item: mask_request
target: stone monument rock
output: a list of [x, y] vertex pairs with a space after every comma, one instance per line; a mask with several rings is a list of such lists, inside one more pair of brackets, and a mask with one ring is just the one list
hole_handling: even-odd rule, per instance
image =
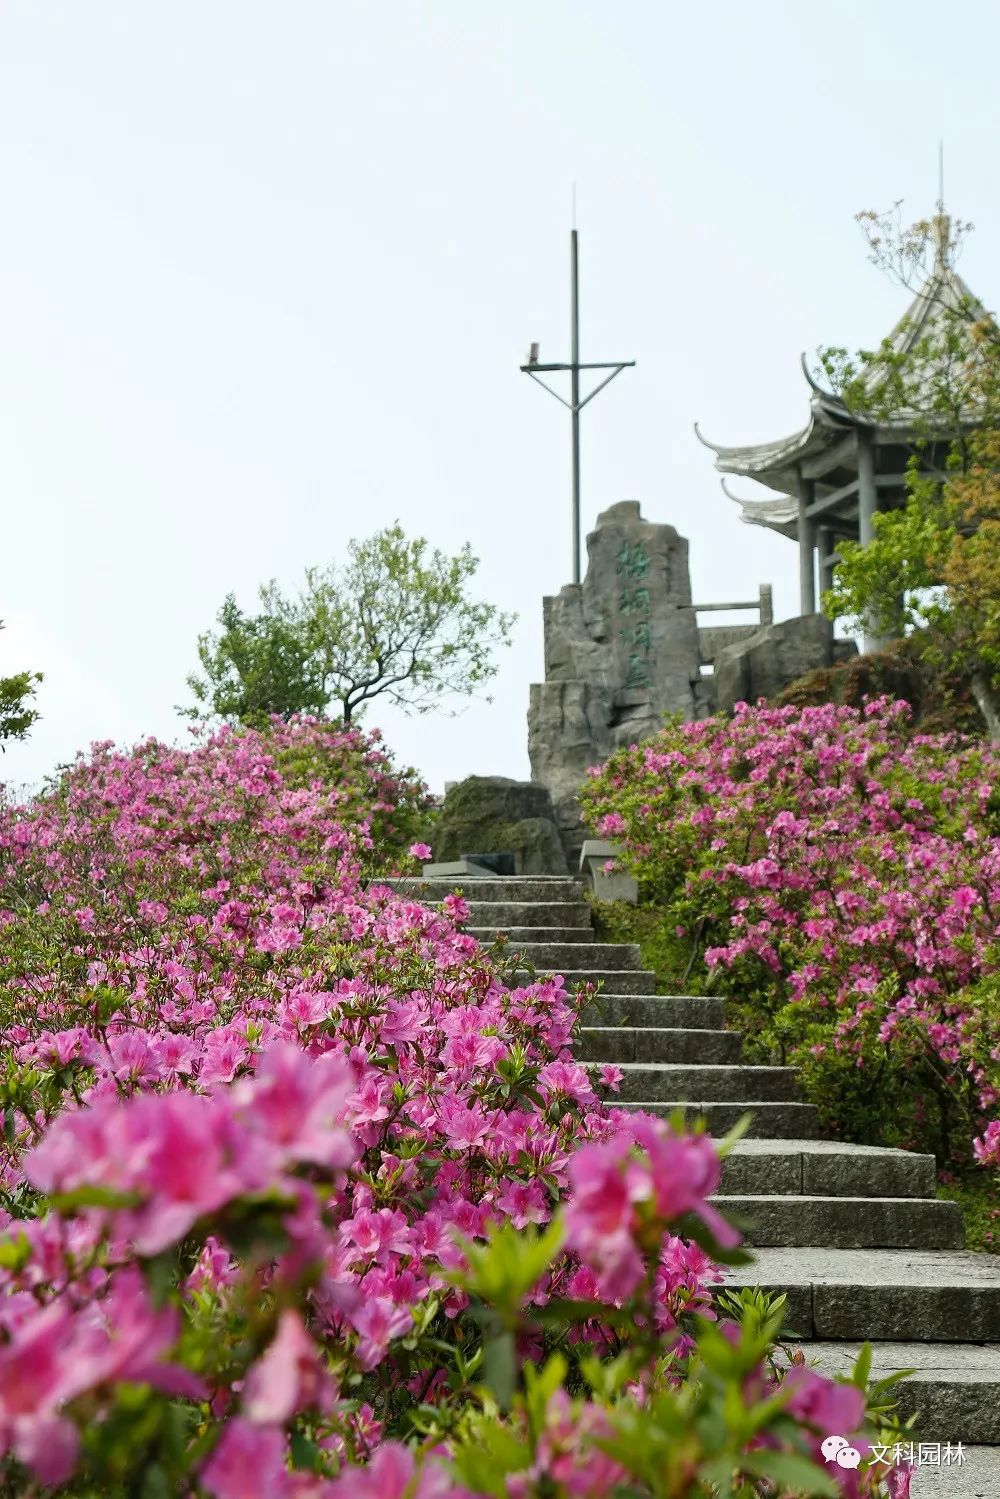
[[589, 766], [602, 762], [617, 748], [654, 736], [660, 729], [665, 715], [679, 713], [687, 720], [704, 718], [711, 711], [710, 686], [701, 676], [698, 632], [690, 585], [687, 541], [670, 525], [644, 521], [637, 501], [623, 501], [602, 513], [587, 540], [588, 564], [583, 583], [564, 586], [558, 596], [543, 600], [545, 681], [531, 686], [528, 719], [529, 755], [533, 780], [549, 789], [563, 846], [574, 869], [585, 835], [576, 798]]

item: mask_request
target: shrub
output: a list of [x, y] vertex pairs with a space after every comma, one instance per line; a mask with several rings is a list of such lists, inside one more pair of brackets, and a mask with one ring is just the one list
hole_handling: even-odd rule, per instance
[[[832, 1383], [799, 1365], [780, 1378], [772, 1355], [781, 1310], [746, 1300], [713, 1325], [710, 1292], [737, 1237], [708, 1200], [719, 1182], [719, 1156], [707, 1137], [607, 1106], [616, 1069], [589, 1072], [574, 1061], [570, 1041], [581, 1003], [556, 980], [514, 987], [499, 955], [456, 930], [467, 911], [457, 896], [430, 911], [369, 876], [378, 820], [391, 841], [405, 799], [371, 740], [301, 721], [267, 734], [220, 732], [184, 754], [150, 741], [128, 755], [101, 744], [42, 799], [0, 815], [2, 1077], [0, 1081], [0, 1491], [147, 1496], [192, 1493], [222, 1499], [434, 1499], [438, 1496], [660, 1494], [665, 1463], [677, 1494], [734, 1478], [732, 1492], [832, 1491], [818, 1443], [834, 1429], [868, 1452], [864, 1362], [854, 1384]], [[836, 1470], [845, 1494], [879, 1493], [880, 1467]]]
[[[683, 942], [691, 972], [687, 989], [727, 994], [754, 1059], [801, 1064], [807, 1096], [817, 1103], [825, 1126], [848, 1138], [931, 1148], [943, 1163], [966, 1163], [1000, 1096], [1000, 950], [997, 921], [1000, 879], [996, 754], [978, 742], [910, 734], [907, 706], [882, 699], [862, 709], [740, 707], [732, 720], [672, 725], [650, 744], [621, 750], [593, 774], [583, 797], [586, 814], [599, 833], [617, 838], [661, 929], [661, 952]], [[663, 977], [679, 984], [678, 968]]]

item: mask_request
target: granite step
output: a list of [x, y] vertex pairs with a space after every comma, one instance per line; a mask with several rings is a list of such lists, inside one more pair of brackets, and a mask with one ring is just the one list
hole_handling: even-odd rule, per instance
[[468, 912], [467, 929], [475, 927], [492, 928], [510, 928], [522, 926], [537, 926], [543, 928], [578, 928], [585, 931], [593, 938], [593, 929], [590, 906], [585, 902], [562, 901], [527, 902], [515, 901], [482, 901], [467, 897]]
[[580, 947], [593, 945], [593, 934], [590, 927], [531, 927], [475, 926], [467, 925], [462, 928], [464, 933], [487, 945], [494, 943], [500, 933], [505, 937], [507, 950], [511, 952], [518, 951], [527, 944], [537, 944], [550, 943]]
[[[872, 1346], [872, 1377], [878, 1379], [907, 1368], [915, 1372], [895, 1388], [902, 1421], [919, 1411], [918, 1440], [927, 1443], [1000, 1443], [1000, 1346], [973, 1343], [873, 1342]], [[861, 1349], [861, 1342], [806, 1342], [798, 1345], [808, 1364], [829, 1375], [849, 1374]], [[970, 1480], [976, 1477], [971, 1455], [961, 1466]], [[958, 1479], [960, 1469], [952, 1467], [952, 1477]], [[919, 1493], [915, 1477], [912, 1494]]]
[[731, 1286], [749, 1285], [787, 1294], [786, 1333], [803, 1339], [946, 1343], [1000, 1342], [1000, 1257], [960, 1250], [906, 1249], [842, 1249], [804, 1246], [758, 1248], [752, 1264], [724, 1269], [724, 1283]]
[[577, 1054], [582, 1061], [609, 1062], [640, 1062], [649, 1061], [694, 1064], [739, 1064], [741, 1051], [741, 1037], [739, 1033], [713, 1029], [694, 1029], [608, 1026], [600, 1027], [586, 1026], [578, 1032]]
[[[656, 979], [653, 974], [642, 970], [609, 970], [561, 966], [556, 969], [541, 967], [535, 969], [535, 976], [540, 979], [554, 972], [562, 976], [566, 988], [572, 990], [582, 985], [591, 985], [615, 994], [649, 995], [655, 991]], [[521, 982], [528, 982], [531, 976], [526, 968], [515, 972]]]
[[742, 1139], [723, 1163], [720, 1191], [724, 1194], [765, 1194], [769, 1195], [883, 1198], [934, 1198], [936, 1187], [935, 1158], [902, 1150], [816, 1140]]
[[[516, 950], [522, 952], [527, 962], [531, 963], [538, 972], [565, 972], [566, 968], [620, 971], [641, 971], [641, 954], [637, 944], [614, 943], [599, 944], [591, 941], [566, 943], [546, 942], [517, 944]], [[515, 950], [514, 944], [509, 944], [511, 951]], [[653, 975], [648, 973], [648, 978], [652, 981]]]
[[459, 892], [471, 902], [535, 903], [566, 902], [577, 904], [584, 903], [584, 887], [579, 881], [567, 876], [502, 877], [490, 875], [424, 879], [418, 876], [378, 881], [410, 899], [433, 904], [438, 903], [448, 894]]
[[607, 1027], [620, 1024], [642, 1028], [686, 1028], [722, 1030], [724, 1023], [724, 1002], [718, 997], [619, 994], [604, 991], [592, 1002], [587, 1004], [581, 1014], [584, 1026]]
[[795, 1102], [799, 1093], [798, 1072], [795, 1068], [739, 1065], [702, 1065], [642, 1062], [620, 1064], [623, 1076], [617, 1098], [622, 1101], [687, 1100], [702, 1102], [719, 1102], [742, 1103], [745, 1108], [751, 1107], [749, 1101]]
[[965, 1237], [963, 1215], [957, 1203], [933, 1199], [836, 1197], [812, 1195], [728, 1195], [718, 1200], [728, 1216], [735, 1215], [745, 1226], [745, 1242], [755, 1246], [782, 1247], [825, 1247], [829, 1249], [894, 1249], [955, 1250], [964, 1248]]
[[931, 1461], [919, 1467], [914, 1475], [910, 1492], [912, 1499], [1000, 1499], [1000, 1447], [985, 1445], [966, 1445], [961, 1464]]
[[[797, 1102], [777, 1102], [762, 1100], [750, 1100], [742, 1102], [722, 1102], [711, 1100], [679, 1100], [675, 1098], [661, 1101], [633, 1100], [619, 1104], [624, 1109], [665, 1116], [680, 1112], [690, 1129], [700, 1120], [712, 1135], [723, 1136], [747, 1114], [751, 1116], [746, 1138], [754, 1139], [765, 1138], [778, 1141], [812, 1139], [818, 1132], [817, 1116], [814, 1105]], [[618, 1104], [613, 1097], [609, 1102]]]

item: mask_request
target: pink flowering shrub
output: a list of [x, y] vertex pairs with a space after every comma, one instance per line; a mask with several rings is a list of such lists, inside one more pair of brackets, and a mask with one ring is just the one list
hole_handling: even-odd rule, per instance
[[[263, 733], [222, 731], [182, 753], [151, 742], [126, 755], [101, 745], [34, 804], [0, 811], [0, 1493], [201, 1494], [220, 1499], [421, 1499], [480, 1494], [575, 1495], [658, 1492], [656, 1444], [683, 1425], [685, 1472], [744, 1471], [749, 1493], [762, 1481], [819, 1492], [818, 1445], [829, 1417], [865, 1451], [865, 1392], [795, 1369], [782, 1386], [770, 1359], [778, 1318], [712, 1321], [711, 1290], [737, 1238], [713, 1204], [720, 1159], [709, 1139], [606, 1105], [615, 1069], [593, 1075], [573, 1059], [572, 1036], [581, 1003], [556, 979], [516, 986], [496, 953], [456, 929], [466, 910], [458, 896], [431, 911], [376, 879], [379, 859], [397, 863], [424, 794], [358, 733], [302, 720]], [[873, 1472], [842, 1470], [835, 1475], [848, 1495], [878, 1492]]]
[[673, 725], [649, 744], [621, 751], [593, 775], [582, 799], [596, 831], [618, 838], [674, 951], [689, 988], [725, 994], [756, 1059], [798, 1063], [826, 1124], [847, 1137], [930, 1148], [944, 1162], [968, 1162], [973, 1140], [996, 1114], [1000, 1090], [1000, 832], [996, 753], [981, 743], [906, 734], [907, 705], [881, 700], [865, 709], [740, 707], [733, 719]]

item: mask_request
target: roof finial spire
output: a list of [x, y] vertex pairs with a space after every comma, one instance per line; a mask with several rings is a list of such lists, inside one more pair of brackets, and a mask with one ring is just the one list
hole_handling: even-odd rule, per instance
[[950, 218], [945, 211], [944, 200], [944, 148], [943, 139], [939, 139], [938, 158], [938, 185], [937, 212], [933, 222], [933, 235], [935, 246], [935, 258], [934, 271], [939, 274], [947, 268], [950, 237]]

